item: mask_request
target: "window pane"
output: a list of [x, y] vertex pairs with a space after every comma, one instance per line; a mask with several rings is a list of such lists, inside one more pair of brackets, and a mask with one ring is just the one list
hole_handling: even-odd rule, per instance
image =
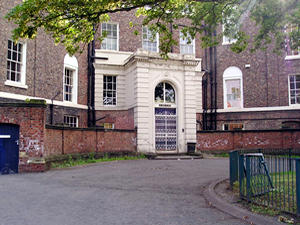
[[163, 102], [164, 100], [164, 96], [163, 83], [160, 83], [156, 86], [155, 91], [155, 101], [158, 102]]
[[240, 79], [237, 79], [233, 80], [226, 80], [225, 82], [227, 93], [226, 92], [227, 98], [227, 108], [236, 107], [241, 107], [241, 94], [240, 83]]
[[165, 101], [169, 103], [175, 103], [175, 92], [173, 88], [170, 84], [166, 83], [165, 84]]

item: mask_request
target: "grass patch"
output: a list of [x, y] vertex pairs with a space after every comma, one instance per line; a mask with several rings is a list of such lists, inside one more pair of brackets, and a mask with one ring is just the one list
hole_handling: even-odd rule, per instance
[[128, 155], [122, 156], [112, 156], [108, 154], [103, 154], [105, 155], [98, 157], [100, 156], [95, 155], [95, 153], [91, 153], [87, 155], [68, 155], [66, 159], [59, 161], [50, 162], [50, 168], [66, 168], [70, 167], [83, 165], [95, 163], [113, 161], [132, 160], [144, 159], [147, 158], [143, 155], [138, 155], [132, 156]]
[[228, 158], [229, 157], [229, 153], [214, 153], [213, 156], [216, 157], [221, 157]]
[[[256, 204], [257, 204], [264, 208], [262, 209], [267, 215], [272, 214], [272, 209], [275, 213], [277, 211], [288, 212], [294, 214], [296, 213], [296, 177], [295, 172], [283, 172], [279, 173], [271, 173], [270, 175], [274, 188], [272, 188], [266, 175], [262, 174], [251, 177], [250, 183], [251, 187], [250, 200]], [[247, 197], [246, 182], [244, 178], [242, 190], [243, 196]], [[255, 209], [255, 205], [253, 208]], [[270, 212], [267, 211], [270, 210]]]
[[280, 211], [267, 207], [254, 204], [250, 204], [250, 210], [255, 213], [260, 214], [271, 216], [276, 216], [280, 214]]

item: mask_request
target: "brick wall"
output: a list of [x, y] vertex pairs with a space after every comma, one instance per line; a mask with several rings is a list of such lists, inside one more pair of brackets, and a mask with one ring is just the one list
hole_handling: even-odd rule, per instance
[[220, 131], [204, 132], [202, 131], [197, 133], [197, 150], [205, 152], [227, 152], [232, 150], [247, 149], [290, 149], [288, 148], [296, 149], [300, 149], [300, 130], [298, 129], [296, 130], [268, 130], [236, 131]]
[[116, 130], [90, 129], [68, 128], [62, 128], [50, 126], [47, 126], [45, 133], [46, 138], [45, 141], [45, 157], [56, 155], [67, 154], [81, 153], [100, 152], [136, 152], [136, 130]]
[[103, 118], [102, 120], [97, 121], [97, 124], [95, 125], [99, 125], [101, 123], [113, 123], [115, 129], [134, 129], [134, 110], [132, 109], [128, 109], [130, 110], [124, 110], [112, 111], [114, 110], [106, 111], [96, 111], [96, 119]]
[[43, 161], [39, 161], [43, 157], [44, 151], [44, 147], [45, 135], [44, 131], [45, 117], [45, 106], [41, 105], [33, 104], [12, 104], [0, 103], [0, 123], [14, 124], [19, 125], [20, 129], [19, 138], [19, 172], [28, 172], [41, 171], [45, 170]]

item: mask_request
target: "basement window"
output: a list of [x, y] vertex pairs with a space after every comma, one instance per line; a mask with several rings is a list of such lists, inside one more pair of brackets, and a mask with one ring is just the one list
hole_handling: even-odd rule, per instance
[[114, 123], [101, 123], [100, 126], [101, 127], [105, 129], [114, 129]]
[[78, 122], [79, 118], [78, 116], [64, 115], [64, 126], [71, 127], [78, 127]]
[[223, 130], [228, 130], [226, 131], [231, 130], [243, 130], [244, 128], [244, 124], [240, 123], [227, 123], [223, 124]]

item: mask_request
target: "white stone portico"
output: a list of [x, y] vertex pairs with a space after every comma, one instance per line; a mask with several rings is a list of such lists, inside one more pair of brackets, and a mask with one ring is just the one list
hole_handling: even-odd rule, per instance
[[[134, 123], [137, 130], [137, 148], [138, 152], [147, 153], [187, 153], [187, 143], [192, 142], [196, 143], [196, 112], [201, 112], [202, 106], [202, 84], [201, 59], [195, 59], [194, 55], [169, 54], [168, 60], [163, 59], [158, 53], [138, 49], [135, 53], [127, 52], [96, 50], [95, 73], [95, 110], [123, 110], [134, 109]], [[112, 106], [103, 105], [103, 77], [108, 75], [117, 76], [116, 80], [117, 86], [117, 104]], [[162, 135], [162, 140], [170, 134], [159, 134], [158, 124], [165, 121], [167, 127], [169, 122], [163, 118], [170, 118], [172, 124], [165, 131], [172, 129], [172, 143], [176, 145], [167, 149], [158, 148], [159, 139], [158, 136]], [[172, 102], [155, 101], [155, 89], [160, 83], [173, 88], [175, 93], [175, 100]], [[166, 113], [161, 116], [156, 115], [161, 112]], [[169, 143], [166, 138], [166, 145]], [[170, 116], [168, 112], [172, 112]]]

